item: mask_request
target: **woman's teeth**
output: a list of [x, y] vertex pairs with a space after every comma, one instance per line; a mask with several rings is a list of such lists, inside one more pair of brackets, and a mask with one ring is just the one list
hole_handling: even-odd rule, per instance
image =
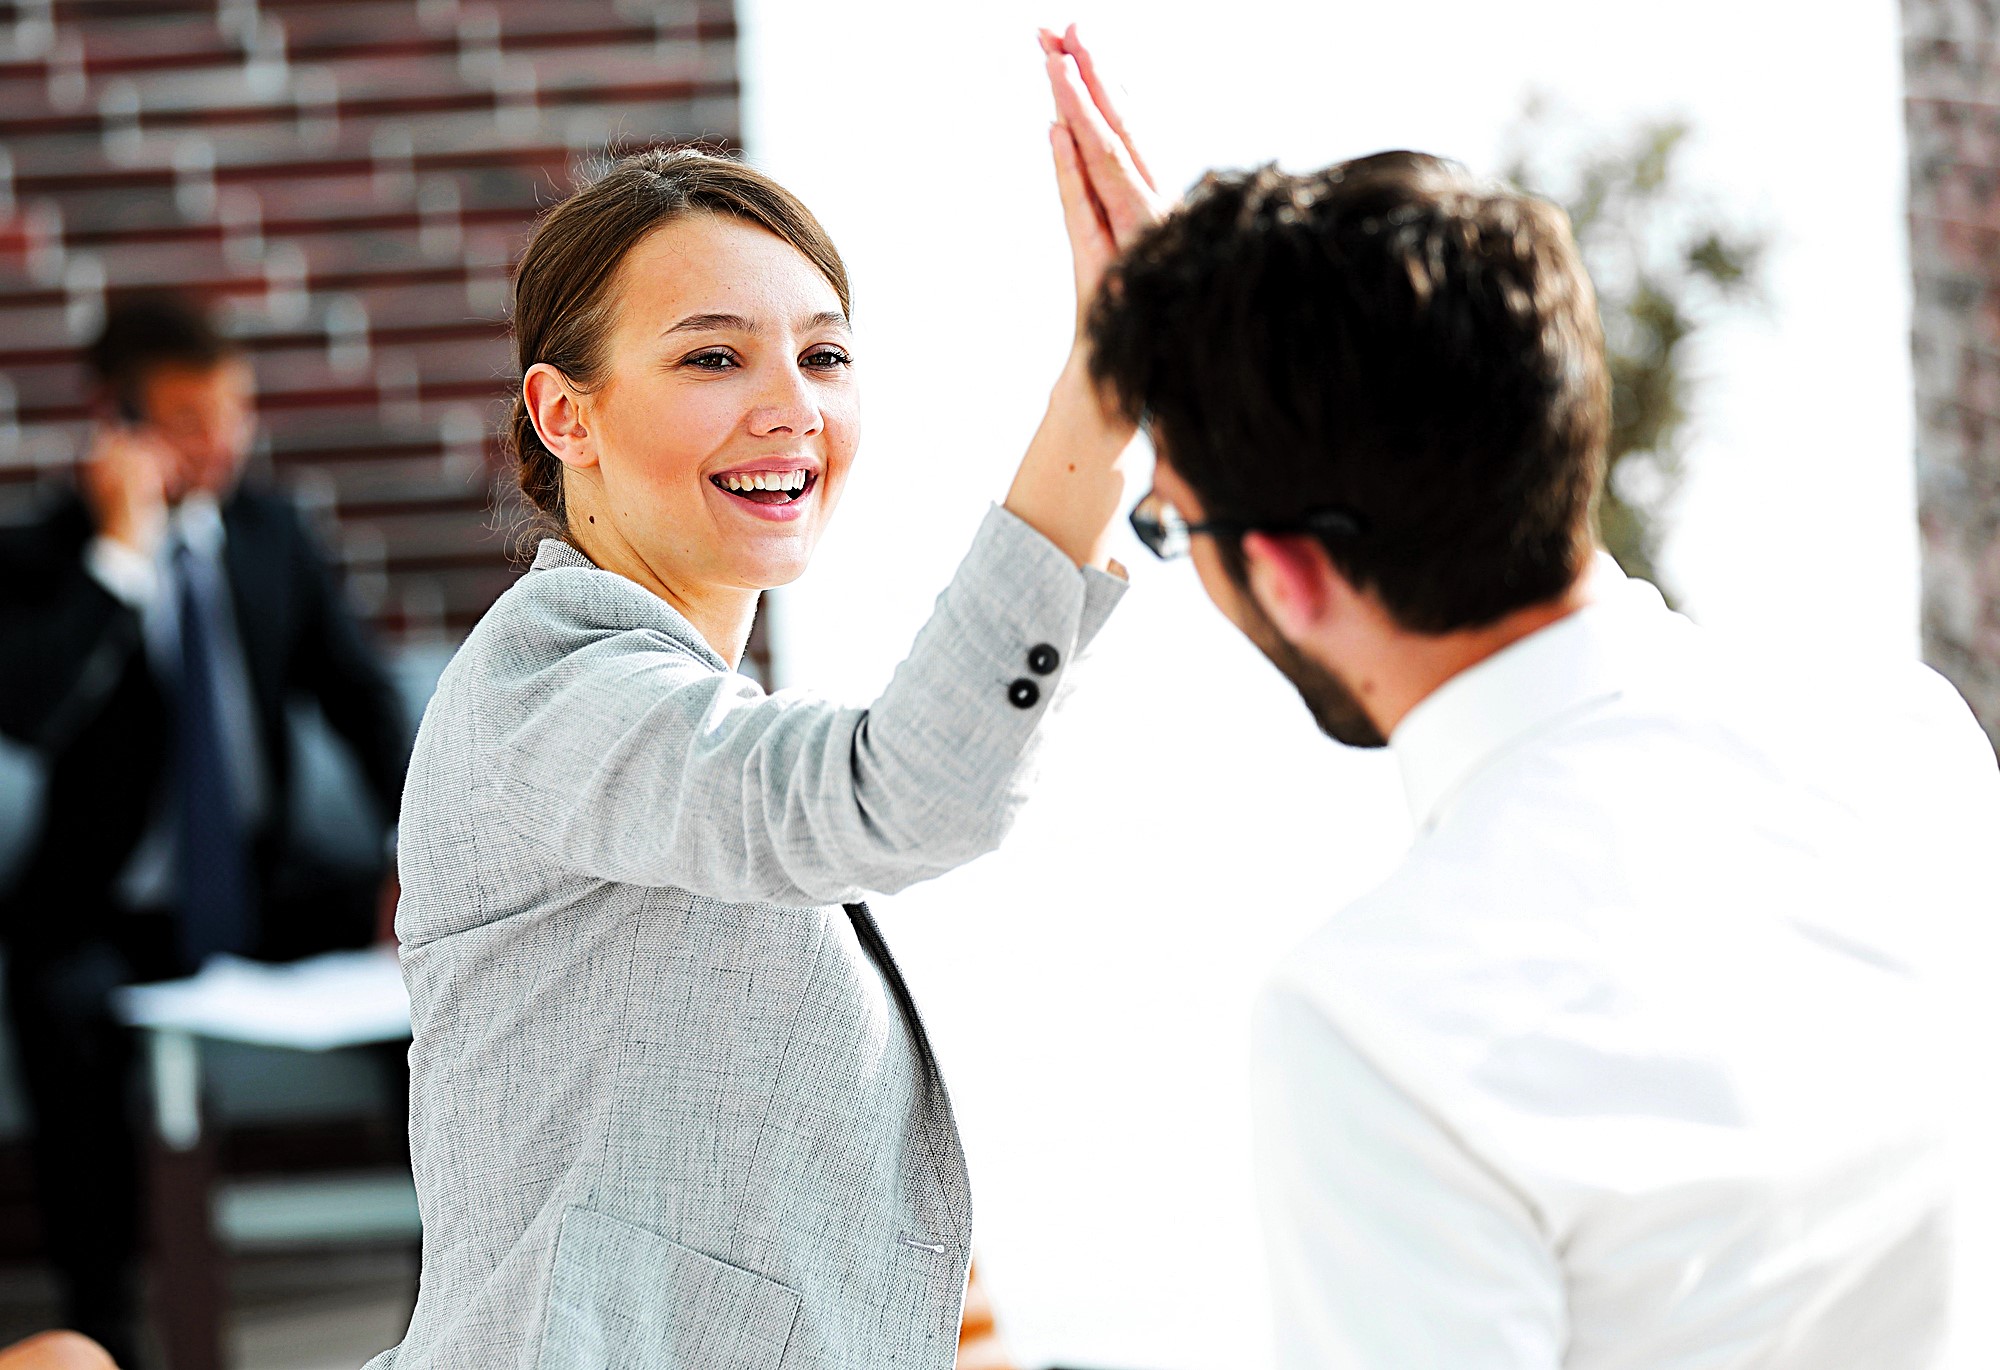
[[759, 490], [763, 491], [794, 492], [803, 490], [808, 480], [808, 472], [804, 469], [786, 472], [767, 472], [732, 474], [715, 477], [717, 483], [726, 490], [737, 493]]

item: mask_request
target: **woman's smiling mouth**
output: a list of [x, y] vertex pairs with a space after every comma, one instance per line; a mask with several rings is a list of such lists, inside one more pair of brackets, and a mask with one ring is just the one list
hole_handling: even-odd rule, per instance
[[817, 481], [816, 475], [808, 469], [802, 468], [786, 471], [727, 473], [711, 477], [711, 482], [721, 489], [753, 503], [768, 505], [791, 503], [804, 497]]
[[708, 477], [711, 484], [734, 499], [757, 507], [760, 512], [771, 512], [800, 503], [817, 488], [819, 474], [806, 466], [784, 470], [728, 472]]

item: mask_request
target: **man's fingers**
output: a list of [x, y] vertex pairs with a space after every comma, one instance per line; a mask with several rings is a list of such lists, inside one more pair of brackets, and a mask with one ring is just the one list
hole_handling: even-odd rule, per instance
[[1067, 56], [1057, 52], [1048, 58], [1047, 67], [1059, 120], [1074, 140], [1074, 150], [1094, 191], [1102, 200], [1108, 192], [1115, 192], [1118, 167], [1116, 138], [1090, 105], [1078, 81], [1073, 64]]
[[1048, 59], [1049, 73], [1060, 119], [1072, 136], [1091, 190], [1102, 207], [1115, 238], [1123, 243], [1153, 221], [1155, 214], [1149, 192], [1127, 150], [1086, 95], [1071, 59], [1066, 56]]
[[1047, 59], [1048, 71], [1059, 114], [1076, 138], [1079, 150], [1090, 168], [1105, 162], [1115, 163], [1123, 152], [1123, 146], [1085, 92], [1073, 60], [1066, 53], [1053, 53]]
[[1062, 38], [1054, 40], [1073, 58], [1093, 103], [1123, 145], [1134, 167], [1149, 188], [1157, 193], [1157, 185], [1096, 69], [1093, 56], [1080, 38], [1076, 25], [1071, 23]]

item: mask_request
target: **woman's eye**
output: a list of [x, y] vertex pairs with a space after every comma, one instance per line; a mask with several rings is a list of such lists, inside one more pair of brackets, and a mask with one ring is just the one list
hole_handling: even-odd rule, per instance
[[724, 370], [733, 366], [736, 362], [730, 353], [718, 350], [693, 354], [684, 359], [684, 364], [700, 369], [715, 370]]
[[818, 369], [831, 369], [851, 365], [852, 360], [850, 356], [839, 349], [829, 347], [815, 350], [807, 354], [803, 361], [805, 365]]

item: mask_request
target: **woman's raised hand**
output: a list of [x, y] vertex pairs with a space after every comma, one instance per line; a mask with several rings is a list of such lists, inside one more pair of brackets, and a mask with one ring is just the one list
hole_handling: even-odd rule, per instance
[[1084, 324], [1107, 267], [1121, 251], [1160, 218], [1166, 206], [1105, 89], [1093, 59], [1072, 25], [1062, 36], [1043, 30], [1040, 39], [1058, 113], [1050, 133], [1066, 227], [1072, 248], [1076, 289], [1076, 335], [1070, 358], [1051, 393], [1049, 407], [1010, 488], [1005, 506], [1081, 564], [1121, 571], [1109, 557], [1110, 533], [1126, 494], [1122, 458], [1134, 435], [1130, 419], [1107, 404], [1091, 377]]
[[1116, 255], [1162, 216], [1166, 204], [1102, 81], [1093, 57], [1072, 24], [1061, 36], [1045, 29], [1038, 32], [1058, 116], [1049, 129], [1057, 179], [1075, 270], [1079, 332], [1105, 270]]

